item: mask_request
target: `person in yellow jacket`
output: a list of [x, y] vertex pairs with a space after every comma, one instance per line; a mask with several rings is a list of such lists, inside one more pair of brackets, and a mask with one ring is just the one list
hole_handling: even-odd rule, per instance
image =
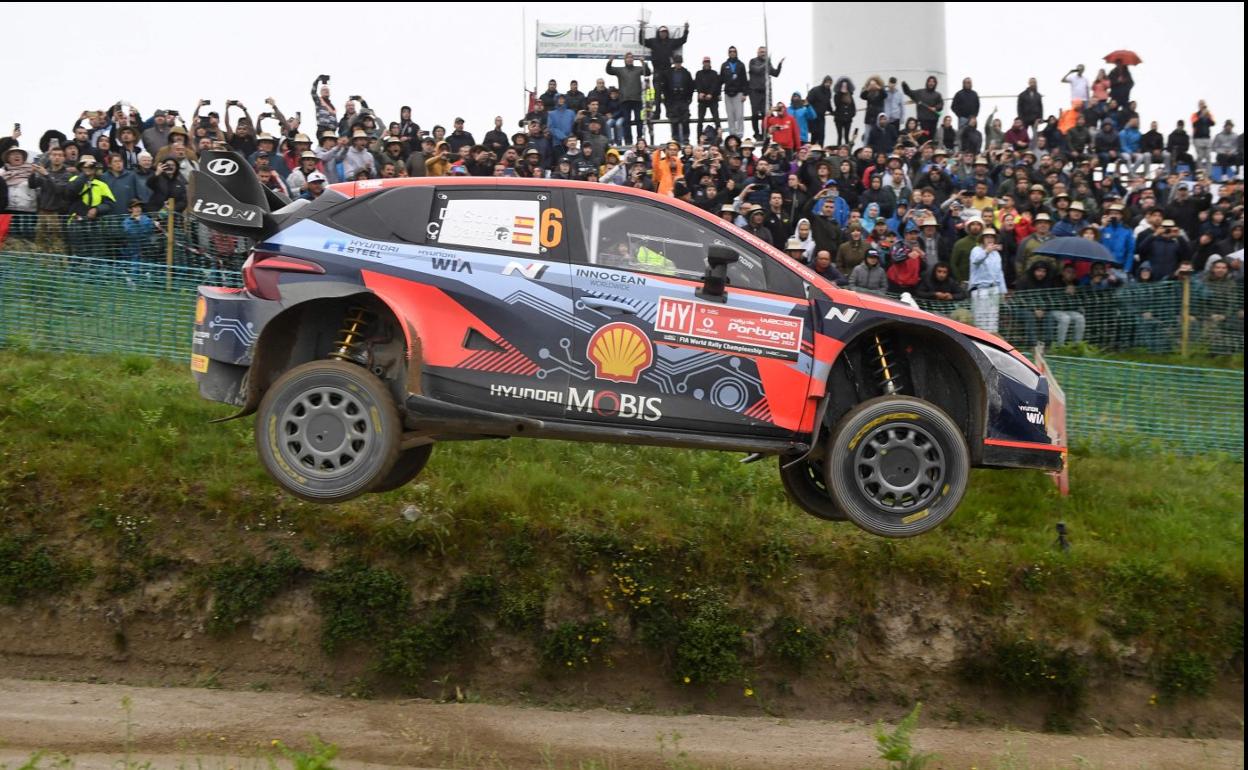
[[681, 157], [679, 145], [674, 141], [667, 143], [666, 148], [656, 150], [652, 155], [652, 172], [655, 191], [661, 195], [669, 196], [673, 195], [676, 180], [683, 177], [683, 161]]
[[77, 163], [78, 173], [69, 178], [67, 186], [67, 196], [70, 202], [68, 227], [71, 252], [79, 256], [90, 257], [106, 257], [104, 249], [105, 226], [103, 217], [116, 212], [116, 200], [109, 186], [97, 176], [98, 165], [94, 157], [88, 155], [79, 159]]
[[651, 272], [669, 275], [673, 275], [677, 272], [674, 263], [666, 258], [663, 254], [647, 246], [643, 245], [638, 247], [636, 258], [641, 269]]
[[654, 144], [654, 128], [653, 121], [656, 117], [658, 109], [656, 91], [650, 80], [647, 76], [644, 80], [644, 85], [642, 93], [643, 101], [643, 107], [641, 113], [642, 126], [639, 127], [639, 134], [645, 131], [651, 144]]

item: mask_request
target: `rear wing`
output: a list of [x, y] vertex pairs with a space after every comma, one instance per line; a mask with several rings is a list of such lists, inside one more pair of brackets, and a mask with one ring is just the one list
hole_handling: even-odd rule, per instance
[[261, 241], [280, 227], [280, 220], [272, 213], [286, 206], [290, 201], [264, 186], [249, 163], [239, 154], [233, 151], [206, 150], [199, 157], [199, 169], [192, 171], [188, 188], [188, 213], [215, 231]]

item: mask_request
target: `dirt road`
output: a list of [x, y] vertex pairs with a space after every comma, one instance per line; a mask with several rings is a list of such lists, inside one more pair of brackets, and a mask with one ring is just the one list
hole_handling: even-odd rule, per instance
[[[36, 749], [67, 753], [81, 770], [110, 768], [125, 750], [128, 730], [133, 757], [157, 767], [194, 766], [197, 757], [203, 768], [257, 768], [274, 740], [305, 747], [311, 734], [340, 746], [342, 767], [394, 766], [440, 768], [577, 768], [581, 762], [609, 768], [662, 768], [684, 751], [683, 768], [878, 768], [871, 726], [835, 722], [702, 716], [653, 716], [604, 711], [568, 712], [479, 704], [443, 704], [426, 701], [362, 701], [304, 694], [140, 687], [0, 679], [0, 764], [16, 765]], [[942, 757], [933, 767], [952, 768], [1142, 768], [1209, 770], [1244, 767], [1242, 741], [1050, 735], [992, 730], [927, 729], [920, 730], [915, 745]]]

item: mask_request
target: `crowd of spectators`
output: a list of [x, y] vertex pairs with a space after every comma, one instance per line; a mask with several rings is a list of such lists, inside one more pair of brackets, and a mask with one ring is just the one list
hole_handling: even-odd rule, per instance
[[[0, 209], [8, 213], [8, 238], [29, 239], [38, 251], [139, 258], [144, 242], [160, 232], [162, 211], [186, 209], [186, 183], [200, 152], [224, 144], [247, 158], [265, 185], [288, 197], [316, 198], [328, 184], [359, 179], [455, 175], [574, 179], [643, 189], [685, 200], [747, 230], [845, 287], [939, 302], [970, 300], [973, 323], [996, 331], [1004, 309], [1033, 338], [1077, 342], [1085, 336], [1085, 297], [1098, 292], [1129, 292], [1137, 285], [1193, 278], [1218, 309], [1209, 316], [1242, 332], [1243, 140], [1231, 121], [1217, 122], [1204, 100], [1166, 135], [1152, 119], [1144, 132], [1132, 74], [1122, 63], [1088, 78], [1082, 65], [1051, 81], [1070, 96], [1045, 96], [1036, 77], [1029, 80], [1007, 125], [995, 110], [984, 117], [971, 77], [948, 99], [935, 76], [920, 85], [875, 75], [862, 84], [830, 75], [805, 93], [768, 100], [784, 69], [762, 46], [745, 62], [732, 46], [719, 66], [707, 55], [695, 72], [684, 65], [688, 25], [674, 35], [665, 26], [645, 38], [648, 60], [609, 60], [586, 91], [578, 81], [549, 81], [517, 123], [498, 116], [478, 140], [461, 119], [423, 129], [406, 105], [388, 122], [358, 93], [337, 104], [325, 74], [311, 82], [309, 119], [284, 113], [272, 97], [256, 117], [238, 100], [226, 100], [220, 113], [202, 98], [188, 117], [168, 107], [145, 115], [128, 102], [80, 113], [66, 132], [50, 128], [27, 150], [19, 127], [1, 142]], [[1113, 263], [1063, 262], [1041, 254], [1045, 242], [1062, 235], [1096, 239], [1109, 249]], [[91, 252], [109, 214], [121, 216], [121, 254]], [[655, 126], [669, 126], [672, 140], [654, 145]]]

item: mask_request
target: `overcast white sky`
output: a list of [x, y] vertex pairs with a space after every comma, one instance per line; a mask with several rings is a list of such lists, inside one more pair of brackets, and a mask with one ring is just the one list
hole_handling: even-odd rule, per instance
[[[358, 92], [387, 120], [396, 119], [400, 104], [412, 104], [416, 119], [425, 129], [461, 114], [479, 139], [492, 124], [493, 115], [501, 113], [513, 129], [523, 110], [523, 71], [533, 83], [533, 21], [585, 23], [632, 21], [640, 7], [631, 3], [352, 3], [329, 12], [294, 5], [254, 3], [109, 4], [108, 34], [87, 45], [56, 44], [51, 51], [47, 35], [15, 32], [48, 29], [47, 7], [38, 3], [6, 4], [6, 37], [0, 55], [7, 82], [0, 104], [0, 129], [7, 133], [15, 121], [24, 125], [23, 145], [33, 147], [45, 128], [65, 130], [81, 110], [104, 108], [119, 99], [129, 100], [146, 115], [159, 106], [190, 114], [198, 97], [209, 98], [219, 111], [228, 97], [242, 100], [256, 115], [269, 95], [289, 114], [301, 110], [307, 126], [312, 120], [309, 87], [317, 73], [329, 73], [336, 103]], [[1050, 111], [1068, 99], [1068, 88], [1057, 81], [1074, 64], [1083, 62], [1094, 72], [1104, 54], [1116, 48], [1134, 48], [1145, 62], [1135, 70], [1135, 96], [1144, 122], [1157, 118], [1167, 130], [1205, 97], [1218, 121], [1231, 118], [1241, 131], [1244, 110], [1243, 3], [1055, 3], [995, 6], [949, 2], [946, 14], [949, 79], [971, 75], [981, 95], [1012, 95], [1001, 106], [1007, 121], [1015, 114], [1012, 98], [1035, 75]], [[647, 3], [654, 21], [690, 21], [692, 33], [684, 55], [695, 69], [705, 53], [718, 65], [732, 43], [747, 57], [762, 40], [763, 4]], [[811, 73], [810, 3], [766, 4], [772, 56], [788, 58], [775, 93], [804, 92], [819, 73]], [[903, 22], [883, 4], [844, 3], [846, 24], [827, 38], [830, 46], [842, 35], [879, 34], [887, 47], [890, 28]], [[543, 60], [539, 74], [565, 83], [575, 76], [587, 91], [606, 63], [595, 60]], [[62, 7], [60, 19], [97, 17], [100, 6]], [[947, 82], [941, 85], [947, 97], [957, 89]]]

